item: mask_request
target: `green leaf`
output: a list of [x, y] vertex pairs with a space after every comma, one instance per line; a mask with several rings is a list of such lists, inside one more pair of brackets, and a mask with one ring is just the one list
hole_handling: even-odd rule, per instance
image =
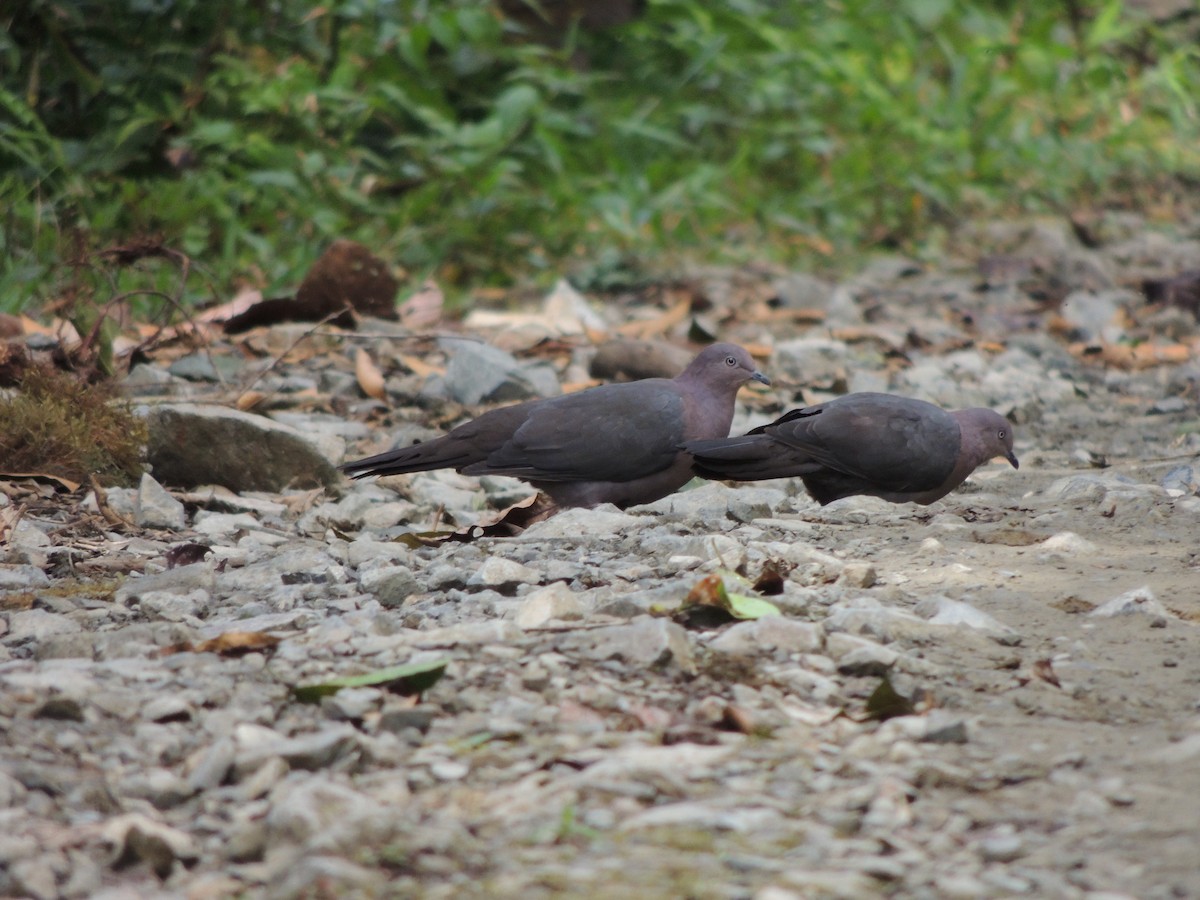
[[728, 604], [727, 608], [731, 615], [738, 619], [748, 620], [761, 618], [767, 616], [778, 616], [783, 615], [778, 607], [764, 599], [736, 593], [727, 593]]
[[318, 702], [321, 697], [333, 694], [342, 688], [355, 687], [381, 687], [392, 692], [406, 695], [419, 694], [433, 686], [443, 676], [448, 660], [441, 658], [430, 661], [413, 663], [381, 669], [359, 675], [342, 677], [315, 684], [294, 686], [293, 693], [299, 701], [309, 703]]

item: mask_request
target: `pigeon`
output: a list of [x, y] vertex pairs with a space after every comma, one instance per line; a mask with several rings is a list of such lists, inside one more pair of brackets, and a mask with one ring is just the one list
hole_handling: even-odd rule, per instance
[[468, 475], [509, 475], [526, 481], [550, 498], [556, 507], [590, 507], [609, 502], [621, 508], [654, 501], [677, 490], [693, 477], [691, 456], [679, 449], [684, 442], [728, 436], [738, 387], [751, 380], [769, 384], [746, 350], [734, 344], [718, 343], [703, 349], [675, 379], [657, 378], [600, 386], [575, 393], [492, 410], [440, 437], [341, 465], [341, 469], [355, 478], [449, 468]]
[[1020, 466], [1013, 449], [1013, 426], [997, 412], [982, 407], [949, 412], [928, 402], [884, 393], [858, 392], [806, 408], [791, 410], [770, 424], [757, 427], [741, 437], [689, 441], [683, 445], [693, 456], [696, 473], [710, 479], [750, 481], [799, 476], [812, 496], [821, 506], [851, 495], [875, 496], [891, 502], [929, 504], [941, 498], [963, 482], [978, 466], [995, 457], [1004, 457], [1015, 469]]

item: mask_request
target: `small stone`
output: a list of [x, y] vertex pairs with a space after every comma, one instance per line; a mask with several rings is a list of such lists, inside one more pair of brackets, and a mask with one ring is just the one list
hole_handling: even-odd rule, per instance
[[36, 566], [30, 565], [6, 565], [0, 565], [0, 591], [28, 590], [48, 586], [50, 581], [46, 573]]
[[437, 711], [424, 708], [393, 708], [383, 710], [378, 723], [379, 731], [397, 733], [412, 727], [424, 735], [429, 730], [437, 715]]
[[874, 565], [864, 562], [850, 562], [845, 565], [839, 578], [840, 582], [850, 587], [866, 589], [871, 587], [876, 583], [877, 575]]
[[421, 591], [423, 587], [416, 575], [409, 567], [402, 565], [381, 567], [361, 573], [359, 578], [359, 587], [366, 592], [374, 595], [383, 607], [391, 609], [400, 607], [412, 595]]
[[46, 699], [34, 712], [32, 717], [40, 719], [49, 719], [80, 722], [84, 721], [84, 714], [82, 706], [75, 698], [60, 695]]
[[1151, 589], [1146, 585], [1120, 595], [1106, 602], [1089, 613], [1092, 617], [1111, 617], [1131, 615], [1146, 615], [1155, 620], [1165, 623], [1172, 615], [1157, 599]]
[[139, 487], [134, 511], [136, 524], [143, 527], [173, 530], [182, 530], [186, 524], [186, 512], [183, 504], [172, 496], [148, 473], [143, 473]]
[[1021, 857], [1025, 851], [1024, 843], [1019, 834], [1004, 833], [987, 837], [980, 842], [979, 848], [982, 858], [989, 862], [1011, 862]]
[[433, 763], [430, 767], [430, 772], [437, 780], [445, 782], [461, 780], [466, 777], [470, 770], [468, 765], [458, 761], [445, 760]]
[[586, 610], [582, 603], [564, 582], [555, 583], [535, 591], [526, 596], [516, 614], [515, 623], [523, 629], [537, 628], [553, 620], [579, 620], [585, 618]]
[[692, 673], [695, 669], [687, 632], [680, 625], [665, 619], [640, 616], [628, 624], [609, 627], [565, 636], [564, 645], [589, 658], [598, 660], [617, 659], [636, 667], [655, 668], [673, 667]]
[[1097, 553], [1097, 548], [1095, 544], [1070, 531], [1055, 534], [1043, 541], [1040, 546], [1044, 549], [1070, 555], [1085, 555]]
[[740, 622], [729, 627], [708, 644], [710, 648], [724, 653], [750, 656], [776, 649], [792, 652], [807, 653], [820, 653], [823, 643], [823, 634], [820, 626], [811, 623], [799, 622], [779, 616], [767, 616], [756, 620]]
[[842, 655], [837, 664], [837, 671], [842, 674], [857, 677], [877, 677], [885, 675], [895, 664], [898, 658], [898, 653], [886, 647], [868, 641], [864, 646], [859, 646]]
[[1020, 643], [1021, 637], [1015, 630], [997, 620], [991, 616], [965, 602], [953, 600], [944, 596], [931, 596], [920, 601], [913, 610], [919, 615], [928, 619], [930, 624], [948, 626], [966, 626], [983, 632], [1001, 645], [1012, 646]]
[[511, 560], [497, 556], [490, 556], [467, 581], [467, 585], [494, 589], [502, 593], [511, 592], [520, 584], [540, 584], [541, 574], [533, 569]]

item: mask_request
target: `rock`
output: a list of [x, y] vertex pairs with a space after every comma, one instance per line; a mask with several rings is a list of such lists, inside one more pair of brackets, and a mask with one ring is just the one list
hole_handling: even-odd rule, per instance
[[6, 565], [0, 565], [0, 591], [14, 591], [34, 589], [49, 586], [50, 582], [49, 578], [40, 568], [30, 565]]
[[250, 773], [274, 756], [278, 757], [294, 769], [317, 770], [331, 765], [349, 754], [357, 751], [360, 742], [357, 730], [347, 725], [331, 725], [319, 731], [290, 738], [278, 738], [256, 741], [253, 746], [239, 751], [235, 764], [238, 773]]
[[1007, 646], [1012, 646], [1020, 643], [1021, 637], [1015, 630], [969, 604], [942, 596], [933, 596], [922, 599], [916, 606], [914, 611], [919, 615], [925, 617], [931, 625], [966, 626], [983, 632], [997, 642]]
[[542, 576], [535, 570], [514, 561], [496, 556], [491, 556], [469, 577], [466, 583], [470, 586], [492, 588], [503, 593], [512, 591], [520, 584], [539, 584]]
[[872, 587], [876, 583], [877, 575], [874, 565], [863, 562], [851, 562], [845, 564], [839, 577], [839, 582], [849, 587], [865, 589]]
[[1174, 617], [1158, 600], [1148, 586], [1143, 586], [1124, 593], [1104, 603], [1088, 614], [1094, 617], [1110, 617], [1130, 615], [1143, 615], [1150, 616], [1153, 622], [1165, 624], [1168, 618]]
[[200, 856], [199, 847], [190, 835], [140, 813], [129, 813], [110, 820], [103, 825], [102, 831], [103, 839], [110, 848], [111, 865], [115, 868], [139, 862], [145, 862], [159, 878], [167, 878], [175, 867], [176, 861], [186, 865], [192, 864]]
[[34, 608], [11, 613], [8, 618], [8, 633], [3, 636], [3, 643], [12, 645], [27, 642], [37, 642], [51, 635], [72, 634], [81, 631], [81, 626], [73, 619], [65, 615]]
[[771, 361], [771, 374], [787, 379], [797, 384], [818, 384], [836, 391], [844, 391], [851, 362], [851, 349], [845, 342], [822, 338], [804, 338], [785, 341], [776, 345]]
[[579, 620], [585, 618], [586, 610], [583, 604], [564, 582], [557, 582], [535, 591], [526, 596], [519, 607], [515, 617], [516, 624], [524, 629], [537, 628], [553, 620]]
[[759, 619], [737, 623], [727, 628], [707, 645], [712, 649], [727, 654], [752, 656], [775, 650], [800, 653], [820, 653], [825, 639], [820, 626], [777, 616], [768, 616]]
[[540, 394], [524, 367], [510, 354], [496, 347], [471, 340], [443, 340], [442, 345], [451, 354], [445, 373], [444, 390], [449, 397], [467, 406], [474, 407], [484, 403], [499, 403], [526, 400], [553, 394]]
[[895, 664], [899, 656], [895, 651], [873, 641], [852, 635], [841, 633], [834, 633], [827, 636], [825, 653], [837, 663], [837, 671], [842, 674], [857, 677], [885, 675]]
[[412, 595], [423, 590], [423, 586], [415, 573], [408, 566], [396, 565], [371, 570], [360, 574], [359, 585], [361, 589], [375, 596], [381, 605], [386, 608], [398, 608]]
[[695, 669], [687, 633], [680, 625], [665, 619], [642, 616], [629, 623], [565, 636], [562, 645], [590, 659], [601, 660], [616, 659], [636, 668], [675, 668], [692, 673]]
[[286, 846], [306, 855], [315, 852], [352, 853], [364, 847], [379, 846], [386, 842], [403, 819], [401, 806], [385, 805], [371, 795], [355, 790], [333, 776], [292, 773], [272, 790], [266, 821], [269, 847]]
[[574, 538], [591, 541], [603, 538], [614, 538], [627, 532], [632, 532], [643, 527], [646, 522], [642, 516], [632, 516], [610, 504], [593, 509], [570, 508], [564, 510], [557, 515], [534, 523], [521, 534], [521, 541], [533, 541], [551, 538]]
[[184, 505], [173, 497], [152, 477], [147, 473], [143, 473], [137, 495], [134, 514], [136, 524], [143, 527], [173, 530], [182, 530], [186, 524], [186, 514]]
[[218, 484], [236, 491], [280, 491], [286, 488], [331, 487], [340, 484], [340, 477], [331, 463], [303, 433], [264, 417], [220, 407], [186, 404], [165, 404], [149, 408], [145, 415], [149, 430], [147, 456], [158, 481], [182, 487]]
[[1088, 555], [1097, 553], [1097, 548], [1095, 544], [1070, 531], [1056, 533], [1039, 544], [1043, 549], [1068, 555]]

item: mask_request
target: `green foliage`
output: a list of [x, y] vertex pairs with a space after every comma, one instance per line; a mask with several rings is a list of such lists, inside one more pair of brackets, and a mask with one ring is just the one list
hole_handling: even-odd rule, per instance
[[56, 264], [77, 231], [96, 247], [155, 232], [205, 266], [221, 284], [250, 279], [273, 291], [293, 287], [320, 250], [336, 236], [360, 240], [412, 270], [434, 271], [450, 282], [504, 281], [569, 268], [605, 277], [663, 252], [764, 253], [787, 259], [815, 248], [918, 243], [931, 225], [978, 204], [1011, 210], [1115, 196], [1124, 185], [1174, 176], [1196, 177], [1198, 166], [1200, 50], [1127, 12], [1118, 0], [1037, 5], [980, 0], [868, 0], [783, 4], [767, 0], [651, 0], [643, 17], [610, 31], [568, 30], [559, 48], [524, 40], [517, 25], [481, 0], [340, 0], [319, 7], [293, 0], [249, 4], [212, 0], [30, 0], [0, 37], [0, 199], [8, 211], [0, 226], [0, 309], [17, 308], [54, 288]]

